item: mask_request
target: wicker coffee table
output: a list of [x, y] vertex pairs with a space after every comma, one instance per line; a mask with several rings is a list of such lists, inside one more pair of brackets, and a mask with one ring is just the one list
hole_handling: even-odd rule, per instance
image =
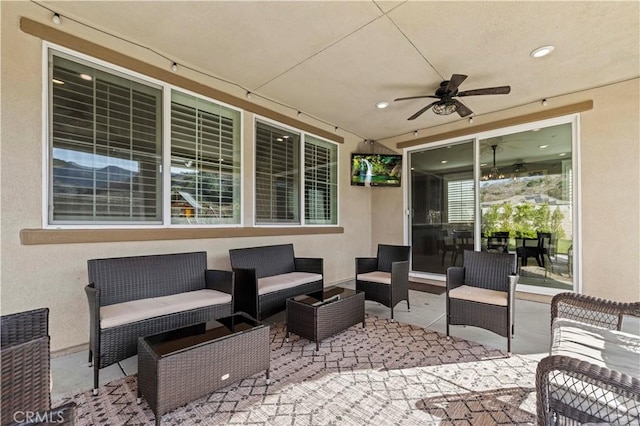
[[231, 316], [142, 338], [138, 342], [138, 403], [143, 395], [156, 417], [156, 425], [160, 424], [161, 415], [171, 410], [262, 371], [266, 371], [267, 385], [269, 381], [269, 366], [270, 354], [269, 327], [260, 323], [242, 312]]
[[365, 328], [364, 310], [364, 293], [360, 291], [338, 287], [326, 287], [323, 291], [295, 297], [287, 299], [286, 326], [287, 331], [286, 335], [287, 341], [290, 332], [312, 341], [316, 343], [316, 351], [319, 351], [319, 341], [334, 335], [360, 322]]

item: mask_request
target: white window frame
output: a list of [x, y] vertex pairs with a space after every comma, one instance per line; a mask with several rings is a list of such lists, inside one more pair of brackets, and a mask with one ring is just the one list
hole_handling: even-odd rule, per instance
[[[340, 144], [317, 135], [283, 123], [258, 115], [254, 115], [253, 126], [254, 137], [253, 144], [253, 154], [254, 158], [253, 171], [253, 215], [252, 219], [254, 227], [268, 228], [279, 227], [292, 227], [296, 228], [303, 227], [331, 227], [340, 226], [339, 202], [340, 196], [340, 169], [339, 165], [340, 149]], [[299, 168], [299, 182], [300, 192], [299, 196], [300, 200], [299, 207], [299, 211], [300, 223], [277, 223], [269, 224], [257, 223], [257, 214], [256, 210], [257, 202], [256, 178], [255, 167], [256, 143], [256, 134], [255, 129], [259, 121], [265, 124], [284, 129], [291, 132], [300, 134], [300, 144], [298, 156]], [[305, 176], [304, 163], [304, 157], [306, 140], [306, 136], [311, 136], [322, 141], [335, 145], [337, 152], [336, 156], [338, 163], [336, 170], [336, 177], [338, 184], [336, 190], [336, 224], [307, 224], [305, 214], [305, 199], [306, 197], [304, 183]]]
[[[42, 80], [43, 84], [42, 97], [42, 191], [41, 195], [42, 203], [42, 229], [151, 229], [174, 228], [219, 228], [240, 227], [244, 226], [243, 182], [244, 154], [243, 150], [244, 130], [244, 110], [217, 100], [153, 78], [47, 41], [43, 41], [42, 48]], [[162, 162], [162, 177], [159, 183], [161, 187], [162, 206], [161, 219], [162, 223], [148, 224], [136, 223], [128, 224], [124, 223], [110, 224], [106, 223], [86, 224], [53, 224], [49, 223], [50, 172], [50, 153], [52, 141], [50, 140], [51, 112], [51, 90], [49, 74], [49, 51], [52, 50], [102, 68], [155, 86], [159, 86], [162, 91], [162, 123], [161, 128]], [[240, 168], [239, 176], [240, 180], [240, 191], [239, 195], [240, 209], [240, 222], [236, 224], [171, 224], [170, 202], [171, 174], [164, 171], [170, 170], [171, 156], [171, 95], [172, 89], [240, 112], [238, 126], [239, 132]]]

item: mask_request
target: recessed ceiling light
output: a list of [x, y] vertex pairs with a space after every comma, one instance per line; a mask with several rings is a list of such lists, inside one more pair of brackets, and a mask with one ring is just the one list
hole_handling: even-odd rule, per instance
[[89, 81], [93, 80], [93, 77], [87, 74], [81, 73], [79, 76], [83, 79]]
[[567, 153], [559, 153], [561, 154], [557, 154], [562, 157], [567, 155], [565, 154]]
[[57, 84], [61, 85], [65, 84], [65, 82], [61, 80], [54, 78], [52, 78], [52, 82], [55, 84]]
[[443, 160], [442, 159], [441, 164], [445, 164], [449, 161], [446, 160]]
[[389, 102], [383, 101], [381, 101], [376, 103], [376, 107], [379, 109], [383, 109], [389, 106]]
[[548, 46], [543, 46], [536, 49], [531, 52], [530, 55], [531, 56], [535, 58], [540, 58], [545, 56], [552, 52], [554, 50], [554, 46], [550, 45], [546, 45]]
[[481, 163], [480, 166], [482, 167], [487, 166], [487, 163]]
[[278, 142], [282, 142], [284, 140], [282, 138], [278, 138], [276, 139]]
[[539, 145], [539, 149], [544, 149], [548, 148], [549, 145]]

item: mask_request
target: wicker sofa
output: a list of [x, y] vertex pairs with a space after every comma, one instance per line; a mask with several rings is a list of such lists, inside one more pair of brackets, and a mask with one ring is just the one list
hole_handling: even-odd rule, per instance
[[1, 342], [0, 346], [1, 384], [1, 425], [51, 424], [73, 425], [76, 418], [76, 404], [72, 401], [52, 409], [50, 391], [51, 382], [50, 367], [50, 338], [48, 334], [49, 311], [47, 307], [33, 310], [0, 316]]
[[293, 244], [282, 244], [256, 247], [233, 249], [229, 250], [231, 266], [235, 275], [234, 298], [235, 309], [246, 313], [259, 320], [266, 318], [285, 309], [287, 298], [323, 290], [323, 259], [295, 257]]
[[560, 293], [552, 299], [551, 309], [552, 325], [551, 334], [552, 338], [550, 354], [539, 362], [536, 375], [538, 425], [570, 424], [610, 424], [623, 425], [640, 424], [640, 330], [621, 332], [624, 315], [640, 317], [640, 302], [630, 303], [621, 303], [573, 293]]
[[230, 315], [233, 311], [233, 273], [229, 271], [207, 270], [207, 252], [185, 253], [94, 259], [88, 261], [89, 284], [85, 288], [89, 304], [90, 330], [89, 364], [93, 359], [94, 377], [94, 394], [97, 394], [100, 369], [137, 354], [138, 337], [159, 333], [164, 331]]

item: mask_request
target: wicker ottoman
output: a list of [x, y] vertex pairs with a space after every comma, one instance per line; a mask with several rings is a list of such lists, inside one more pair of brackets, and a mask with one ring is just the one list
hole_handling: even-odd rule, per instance
[[269, 381], [269, 366], [270, 354], [269, 327], [242, 313], [231, 316], [142, 338], [138, 342], [138, 399], [144, 396], [156, 417], [156, 425], [160, 424], [161, 415], [171, 410], [262, 371], [266, 371], [267, 385]]
[[326, 287], [323, 291], [301, 296], [292, 297], [287, 300], [286, 322], [287, 338], [290, 332], [312, 341], [316, 343], [316, 351], [319, 351], [319, 341], [334, 335], [360, 322], [365, 328], [364, 309], [364, 293], [360, 291], [338, 287]]

